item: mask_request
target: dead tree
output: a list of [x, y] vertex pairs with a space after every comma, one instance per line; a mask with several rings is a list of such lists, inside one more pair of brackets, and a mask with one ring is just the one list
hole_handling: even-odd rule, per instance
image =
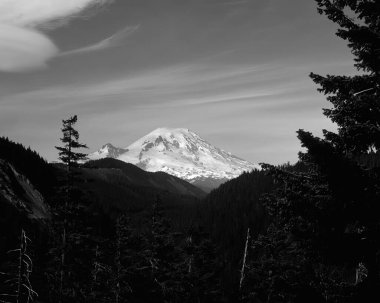
[[36, 291], [34, 291], [32, 285], [30, 281], [30, 276], [32, 272], [33, 267], [33, 263], [30, 257], [27, 252], [28, 242], [32, 241], [26, 236], [25, 230], [21, 229], [20, 243], [19, 248], [12, 250], [8, 251], [8, 255], [16, 255], [17, 257], [16, 262], [14, 262], [13, 270], [8, 273], [0, 273], [3, 275], [8, 276], [4, 282], [7, 287], [7, 291], [0, 294], [0, 303], [28, 303], [33, 301], [38, 295]]
[[239, 289], [243, 288], [242, 287], [243, 282], [245, 274], [246, 262], [247, 255], [248, 251], [249, 240], [250, 236], [250, 230], [248, 227], [247, 232], [245, 247], [244, 252], [242, 265], [240, 278]]

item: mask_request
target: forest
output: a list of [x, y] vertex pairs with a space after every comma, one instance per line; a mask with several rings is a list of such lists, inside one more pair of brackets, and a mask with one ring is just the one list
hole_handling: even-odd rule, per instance
[[[354, 57], [354, 65], [358, 71], [356, 75], [309, 75], [320, 93], [325, 95], [329, 105], [322, 113], [337, 126], [336, 131], [324, 130], [321, 139], [301, 128], [297, 133], [302, 149], [297, 164], [272, 165], [261, 162], [262, 169], [244, 173], [239, 177], [223, 184], [206, 196], [189, 187], [189, 194], [175, 193], [146, 186], [143, 172], [114, 161], [99, 161], [83, 164], [87, 154], [78, 151], [87, 147], [80, 142], [76, 115], [62, 121], [62, 146], [56, 146], [61, 163], [50, 164], [31, 149], [4, 137], [0, 138], [0, 267], [0, 303], [49, 302], [63, 303], [74, 302], [208, 302], [294, 303], [299, 302], [378, 302], [380, 298], [380, 171], [379, 167], [380, 129], [380, 2], [367, 0], [315, 0], [318, 12], [337, 25], [337, 37], [345, 40]], [[32, 206], [22, 204], [25, 197], [37, 196], [31, 186], [40, 192], [46, 206], [37, 219]], [[133, 173], [142, 182], [128, 183], [122, 174], [110, 174], [106, 182], [98, 176], [101, 169], [111, 171], [124, 170]], [[122, 194], [128, 203], [107, 200]], [[121, 193], [116, 185], [104, 185], [110, 181], [127, 186]], [[22, 181], [16, 171], [31, 182]], [[18, 203], [10, 206], [9, 199]], [[158, 176], [157, 182], [166, 182]], [[102, 198], [95, 197], [106, 191]]]

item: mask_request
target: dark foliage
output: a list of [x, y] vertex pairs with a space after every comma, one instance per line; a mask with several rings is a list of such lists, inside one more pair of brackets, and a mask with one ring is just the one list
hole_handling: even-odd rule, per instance
[[255, 170], [249, 173], [244, 173], [240, 176], [223, 184], [208, 195], [199, 209], [199, 216], [202, 218], [201, 223], [211, 235], [219, 249], [219, 253], [224, 259], [225, 265], [223, 275], [223, 286], [227, 292], [231, 294], [236, 292], [240, 274], [239, 271], [241, 265], [247, 228], [249, 227], [253, 238], [265, 231], [269, 223], [269, 218], [265, 209], [260, 200], [261, 196], [273, 190], [275, 186], [273, 179], [262, 171]]
[[246, 300], [260, 300], [264, 302], [347, 302], [373, 302], [379, 300], [380, 274], [379, 270], [380, 236], [380, 178], [377, 163], [379, 144], [379, 107], [378, 98], [380, 90], [379, 79], [380, 67], [379, 63], [380, 29], [379, 24], [380, 8], [379, 1], [317, 0], [319, 12], [339, 25], [338, 36], [346, 40], [356, 58], [356, 67], [365, 73], [358, 76], [322, 76], [311, 74], [312, 80], [320, 86], [319, 91], [325, 94], [332, 107], [324, 110], [324, 114], [339, 126], [337, 133], [324, 130], [324, 138], [318, 138], [303, 130], [298, 130], [298, 137], [306, 151], [298, 156], [307, 170], [297, 172], [281, 169], [265, 164], [264, 169], [282, 185], [277, 191], [267, 196], [265, 200], [269, 212], [274, 219], [268, 234], [261, 237], [252, 244], [251, 255], [256, 256], [251, 262], [250, 281], [246, 286], [244, 294]]
[[[332, 105], [323, 113], [338, 125], [337, 133], [326, 131], [321, 139], [301, 129], [297, 134], [305, 151], [299, 155], [300, 161], [295, 165], [274, 166], [263, 164], [263, 170], [246, 173], [215, 190], [200, 204], [186, 204], [180, 195], [170, 195], [167, 188], [159, 190], [146, 185], [146, 173], [132, 166], [108, 159], [87, 164], [85, 168], [75, 167], [85, 155], [70, 150], [86, 146], [78, 142], [79, 134], [71, 127], [76, 121], [76, 116], [63, 121], [63, 147], [59, 148], [61, 158], [72, 175], [70, 183], [63, 170], [57, 170], [63, 184], [49, 198], [53, 219], [49, 226], [51, 230], [49, 240], [34, 248], [30, 258], [39, 260], [30, 281], [39, 295], [40, 302], [185, 302], [301, 302], [379, 302], [380, 274], [380, 177], [378, 152], [380, 145], [380, 109], [378, 101], [380, 90], [380, 22], [380, 3], [372, 0], [316, 0], [319, 12], [339, 25], [338, 36], [346, 40], [355, 57], [356, 65], [363, 74], [356, 76], [310, 75]], [[6, 139], [0, 140], [20, 154], [13, 161], [8, 148], [0, 149], [16, 167], [27, 159], [34, 163], [34, 168], [49, 167], [38, 155]], [[43, 187], [48, 178], [35, 175], [37, 170], [28, 166], [19, 169]], [[190, 222], [179, 227], [169, 220], [170, 215], [180, 221], [187, 216]], [[7, 273], [7, 262], [1, 261], [1, 271]], [[170, 212], [177, 201], [179, 212]], [[0, 255], [5, 256], [7, 251], [2, 248]], [[18, 217], [13, 210], [6, 213]], [[38, 237], [38, 230], [31, 235]], [[191, 216], [187, 212], [190, 208], [193, 212]], [[161, 178], [167, 175], [155, 174]]]
[[73, 127], [77, 122], [77, 116], [75, 115], [66, 120], [62, 120], [62, 125], [63, 125], [61, 129], [62, 133], [62, 138], [60, 138], [61, 142], [63, 143], [63, 147], [55, 147], [59, 152], [59, 159], [67, 166], [68, 172], [72, 168], [78, 166], [79, 162], [86, 159], [86, 154], [75, 151], [78, 149], [88, 148], [86, 145], [79, 142], [79, 135], [78, 131]]
[[19, 173], [21, 173], [27, 177], [39, 191], [45, 194], [51, 193], [56, 180], [53, 167], [35, 151], [34, 151], [29, 147], [27, 148], [21, 144], [12, 141], [5, 137], [0, 137], [0, 159], [5, 160], [13, 165]]
[[220, 243], [224, 251], [231, 249], [231, 254], [235, 256], [240, 254], [243, 248], [246, 230], [249, 226], [255, 235], [265, 231], [268, 223], [268, 218], [265, 209], [260, 201], [261, 195], [269, 192], [274, 189], [275, 185], [272, 178], [262, 171], [256, 170], [244, 173], [240, 176], [223, 184], [218, 188], [214, 190], [205, 198], [200, 212], [203, 218], [204, 224], [218, 243]]

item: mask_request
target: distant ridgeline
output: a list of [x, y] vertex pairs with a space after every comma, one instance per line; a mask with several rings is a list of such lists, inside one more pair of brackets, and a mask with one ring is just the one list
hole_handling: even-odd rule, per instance
[[21, 173], [27, 177], [39, 191], [45, 194], [51, 191], [52, 186], [55, 181], [54, 172], [54, 168], [36, 152], [29, 147], [27, 148], [21, 144], [12, 141], [5, 137], [0, 137], [0, 158], [12, 164], [19, 173]]

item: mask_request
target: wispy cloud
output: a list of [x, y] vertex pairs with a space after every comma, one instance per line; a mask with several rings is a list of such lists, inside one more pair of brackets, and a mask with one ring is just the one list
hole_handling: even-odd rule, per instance
[[[308, 70], [314, 70], [313, 66], [296, 67], [291, 64], [241, 64], [213, 63], [196, 60], [196, 61], [179, 64], [122, 75], [104, 81], [97, 79], [87, 84], [79, 83], [68, 85], [58, 85], [7, 95], [0, 98], [0, 125], [3, 132], [13, 137], [23, 129], [22, 136], [28, 133], [33, 135], [32, 143], [41, 142], [51, 142], [46, 147], [52, 160], [56, 155], [51, 143], [59, 137], [59, 121], [64, 117], [76, 112], [81, 118], [81, 134], [94, 150], [106, 139], [118, 145], [123, 146], [157, 127], [164, 125], [176, 127], [188, 127], [197, 131], [218, 146], [225, 147], [238, 155], [254, 161], [268, 161], [269, 158], [278, 157], [276, 161], [292, 160], [296, 157], [299, 145], [294, 132], [300, 127], [313, 131], [323, 127], [328, 129], [332, 126], [327, 124], [320, 113], [325, 98], [317, 93], [313, 84], [307, 77]], [[272, 151], [278, 149], [287, 153], [279, 155]], [[281, 149], [283, 145], [291, 147], [289, 151]], [[330, 64], [332, 68], [339, 69], [336, 63]], [[241, 146], [235, 150], [229, 148], [234, 146]], [[324, 65], [318, 62], [318, 66]]]
[[122, 44], [125, 39], [139, 29], [140, 25], [135, 25], [137, 26], [129, 26], [104, 39], [96, 43], [83, 47], [76, 49], [71, 50], [60, 53], [60, 56], [65, 56], [81, 54], [91, 52], [103, 50], [109, 48], [116, 47]]
[[31, 69], [41, 68], [45, 67], [47, 62], [59, 53], [58, 49], [47, 35], [38, 29], [44, 24], [56, 20], [66, 20], [76, 16], [88, 8], [101, 5], [110, 2], [109, 0], [40, 0], [36, 1], [26, 0], [2, 0], [0, 4], [0, 71], [13, 72], [27, 71]]
[[99, 7], [107, 3], [111, 2], [111, 0], [64, 0], [66, 1], [58, 0], [40, 0], [36, 1], [26, 0], [2, 0], [0, 4], [0, 23], [10, 24], [15, 25], [35, 28], [53, 20], [64, 19], [68, 19], [74, 16], [77, 17], [86, 9], [93, 7]]
[[299, 88], [299, 81], [293, 83], [287, 79], [290, 68], [266, 64], [249, 66], [236, 64], [219, 66], [189, 63], [154, 70], [150, 70], [137, 75], [126, 76], [112, 80], [85, 85], [57, 86], [17, 94], [3, 98], [0, 102], [4, 104], [16, 104], [20, 102], [27, 103], [32, 102], [34, 106], [55, 107], [67, 106], [102, 107], [107, 107], [107, 110], [116, 110], [127, 105], [140, 108], [169, 108], [189, 106], [199, 106], [219, 103], [255, 101], [257, 105], [268, 106], [267, 98], [295, 91]]

